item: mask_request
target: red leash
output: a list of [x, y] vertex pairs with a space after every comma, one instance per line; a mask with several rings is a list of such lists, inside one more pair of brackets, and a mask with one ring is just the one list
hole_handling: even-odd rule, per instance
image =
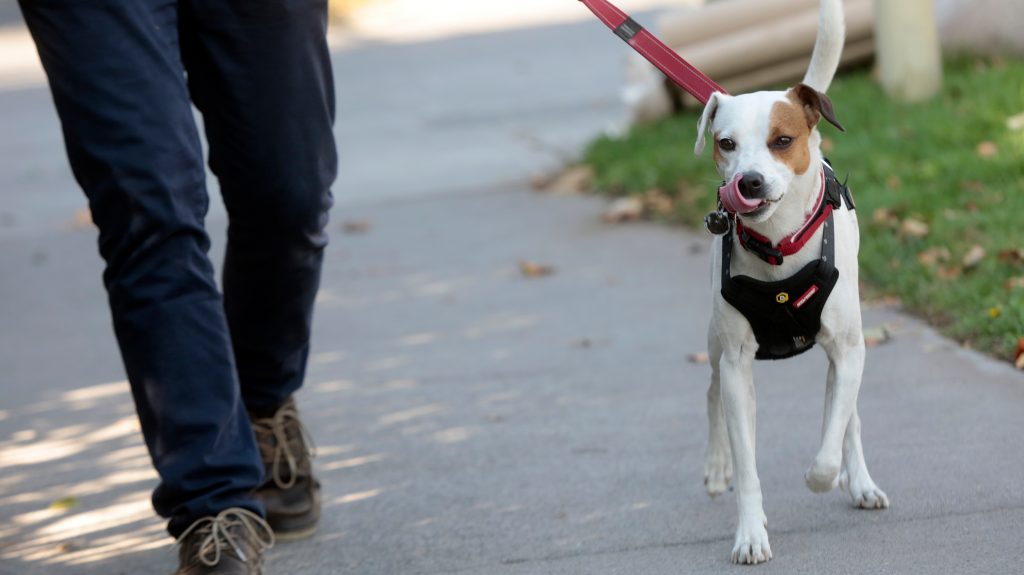
[[624, 12], [606, 0], [580, 0], [609, 28], [674, 82], [705, 105], [713, 92], [727, 93], [707, 76], [687, 62]]

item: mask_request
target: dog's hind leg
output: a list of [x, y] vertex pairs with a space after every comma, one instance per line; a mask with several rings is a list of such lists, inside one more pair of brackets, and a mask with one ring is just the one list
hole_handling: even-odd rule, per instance
[[887, 496], [873, 481], [865, 463], [861, 439], [861, 426], [859, 417], [855, 407], [846, 431], [843, 449], [843, 470], [841, 474], [840, 484], [843, 489], [848, 491], [855, 506], [864, 509], [884, 509], [889, 507], [889, 501]]
[[711, 382], [707, 392], [707, 406], [709, 426], [708, 444], [705, 456], [704, 482], [708, 494], [713, 498], [723, 493], [727, 488], [732, 475], [732, 455], [721, 401], [720, 378], [720, 362], [722, 354], [722, 346], [712, 327], [708, 335], [708, 350], [711, 369]]
[[838, 485], [838, 478], [843, 460], [844, 441], [855, 410], [863, 369], [865, 354], [865, 347], [859, 329], [855, 334], [851, 334], [841, 342], [831, 341], [824, 345], [830, 361], [829, 378], [826, 393], [826, 400], [822, 442], [821, 447], [805, 477], [808, 488], [818, 493], [830, 491]]
[[755, 448], [756, 400], [752, 376], [753, 352], [744, 353], [742, 349], [734, 350], [726, 349], [720, 360], [720, 379], [722, 403], [735, 469], [738, 515], [738, 523], [732, 557], [734, 563], [754, 564], [770, 560], [772, 556], [766, 528], [767, 522], [762, 503], [762, 494], [756, 468]]

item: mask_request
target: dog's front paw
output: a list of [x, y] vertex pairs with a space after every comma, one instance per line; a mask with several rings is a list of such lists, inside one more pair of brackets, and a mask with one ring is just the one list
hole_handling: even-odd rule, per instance
[[823, 463], [816, 460], [805, 474], [805, 481], [808, 488], [815, 493], [826, 493], [836, 488], [839, 483], [840, 464]]
[[705, 459], [705, 466], [704, 481], [708, 495], [713, 498], [721, 494], [727, 490], [732, 476], [732, 459], [730, 454], [713, 451], [709, 451]]
[[734, 564], [748, 564], [752, 565], [765, 562], [773, 558], [766, 529], [766, 521], [757, 519], [745, 520], [741, 518], [739, 526], [737, 530], [735, 543], [731, 557]]
[[873, 481], [870, 477], [865, 474], [861, 474], [857, 477], [848, 479], [844, 473], [843, 489], [849, 491], [854, 506], [863, 509], [887, 509], [890, 505], [888, 497]]

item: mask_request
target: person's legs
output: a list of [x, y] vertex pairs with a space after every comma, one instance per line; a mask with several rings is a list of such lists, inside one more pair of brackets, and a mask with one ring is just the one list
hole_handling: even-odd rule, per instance
[[202, 112], [210, 149], [210, 168], [218, 176], [230, 220], [223, 274], [224, 303], [231, 334], [243, 398], [248, 410], [257, 418], [271, 417], [302, 384], [308, 359], [313, 305], [319, 283], [331, 194], [337, 163], [333, 136], [334, 100], [332, 72], [326, 41], [327, 1], [287, 0], [209, 2], [197, 0], [183, 3], [182, 52], [194, 101]]
[[336, 175], [336, 153], [332, 130], [334, 114], [333, 80], [326, 40], [326, 1], [277, 0], [212, 2], [190, 0], [183, 3], [182, 52], [194, 101], [203, 113], [210, 150], [210, 166], [219, 179], [230, 220], [223, 278], [226, 314], [230, 328], [243, 399], [251, 415], [265, 469], [265, 481], [254, 493], [266, 507], [266, 517], [279, 539], [297, 539], [314, 533], [320, 516], [320, 487], [313, 474], [307, 436], [292, 395], [303, 383], [309, 351], [313, 305], [318, 288], [332, 194], [329, 189]]
[[40, 52], [62, 124], [73, 173], [88, 197], [94, 220], [100, 229], [99, 249], [106, 262], [104, 277], [116, 332], [147, 445], [161, 481], [152, 498], [158, 514], [170, 518], [168, 529], [175, 537], [197, 520], [236, 506], [262, 513], [262, 506], [249, 494], [261, 481], [263, 468], [240, 394], [224, 310], [207, 254], [209, 242], [202, 223], [208, 206], [201, 149], [189, 102], [178, 45], [178, 4], [165, 0], [92, 0], [79, 2], [22, 0], [20, 5]]

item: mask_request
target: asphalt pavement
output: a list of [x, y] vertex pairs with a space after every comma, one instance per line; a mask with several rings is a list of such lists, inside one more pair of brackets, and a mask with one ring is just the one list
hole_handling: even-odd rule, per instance
[[[623, 117], [616, 96], [625, 54], [620, 43], [586, 15], [481, 31], [463, 30], [435, 37], [337, 36], [335, 57], [342, 164], [307, 385], [297, 398], [316, 441], [326, 504], [321, 531], [309, 541], [277, 545], [268, 558], [267, 574], [694, 574], [738, 572], [729, 562], [736, 516], [732, 493], [711, 501], [702, 488], [707, 366], [687, 358], [702, 351], [710, 306], [707, 235], [653, 224], [606, 225], [599, 198], [538, 193], [527, 182], [573, 157], [584, 142]], [[106, 310], [94, 232], [77, 211], [85, 205], [68, 171], [49, 94], [38, 81], [5, 82], [0, 64], [0, 500], [0, 575], [164, 574], [175, 568], [174, 549], [148, 502], [156, 480], [144, 448]], [[889, 511], [854, 510], [845, 494], [812, 495], [802, 482], [819, 440], [826, 367], [822, 352], [758, 366], [758, 461], [775, 560], [752, 570], [790, 574], [1016, 573], [1022, 565], [1024, 376], [1010, 366], [962, 348], [891, 306], [870, 303], [865, 310], [866, 327], [886, 327], [892, 338], [869, 351], [860, 404], [867, 462], [893, 504]], [[216, 200], [209, 221], [217, 261], [223, 249], [224, 212]], [[523, 261], [551, 267], [548, 274], [529, 278], [519, 270]]]

